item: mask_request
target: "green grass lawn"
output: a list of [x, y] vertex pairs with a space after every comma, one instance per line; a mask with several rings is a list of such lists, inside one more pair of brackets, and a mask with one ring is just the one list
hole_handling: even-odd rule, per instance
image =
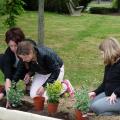
[[[65, 79], [67, 79], [71, 80], [73, 84], [77, 87], [78, 87], [82, 84], [86, 84], [91, 88], [95, 87], [102, 80], [104, 67], [103, 64], [98, 48], [99, 43], [106, 38], [113, 36], [120, 40], [120, 17], [118, 16], [93, 15], [89, 14], [82, 14], [82, 16], [76, 17], [69, 16], [50, 13], [45, 13], [45, 44], [49, 47], [53, 48], [61, 57], [64, 61], [65, 65]], [[37, 40], [37, 13], [35, 12], [25, 12], [23, 15], [18, 18], [18, 23], [17, 21], [18, 26], [22, 28], [26, 35], [26, 36], [34, 39]], [[4, 51], [6, 47], [4, 40], [4, 34], [6, 31], [8, 29], [4, 27], [2, 23], [4, 21], [4, 17], [0, 17], [0, 52]], [[2, 78], [0, 73], [0, 81], [3, 81], [3, 76]]]

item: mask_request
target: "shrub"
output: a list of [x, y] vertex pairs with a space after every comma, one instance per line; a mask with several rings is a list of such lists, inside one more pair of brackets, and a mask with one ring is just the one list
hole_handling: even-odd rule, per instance
[[112, 7], [115, 9], [120, 10], [120, 0], [112, 0]]
[[3, 15], [5, 10], [5, 0], [0, 0], [0, 15]]
[[88, 5], [92, 0], [79, 0], [79, 5], [84, 6], [84, 10], [83, 8], [84, 11]]
[[82, 87], [81, 90], [76, 90], [75, 93], [75, 101], [74, 108], [83, 112], [87, 112], [88, 110], [89, 102], [88, 91], [86, 87]]
[[89, 12], [95, 14], [107, 14], [115, 12], [117, 12], [117, 9], [110, 8], [100, 7], [93, 7], [89, 9]]
[[[45, 0], [45, 2], [44, 7], [45, 11], [55, 12], [59, 13], [63, 13], [68, 14], [69, 12], [68, 8], [67, 7], [66, 2], [70, 1], [68, 0]], [[38, 0], [23, 0], [25, 3], [24, 8], [27, 10], [38, 10]], [[79, 4], [78, 1], [80, 0], [74, 0], [74, 2], [77, 6]]]
[[38, 5], [39, 1], [38, 3], [39, 0], [23, 0], [25, 3], [24, 7], [26, 10], [35, 11], [33, 10], [38, 10]]
[[66, 3], [68, 0], [45, 0], [45, 11], [48, 11], [60, 13], [69, 13]]
[[61, 91], [62, 87], [62, 85], [60, 81], [58, 80], [56, 81], [52, 84], [47, 84], [47, 89], [46, 87], [48, 98], [48, 102], [51, 103], [58, 103], [59, 101]]
[[17, 88], [16, 89], [15, 83], [12, 83], [12, 85], [10, 89], [7, 94], [7, 98], [10, 103], [13, 107], [18, 107], [16, 106], [22, 105], [22, 100], [21, 99], [24, 95], [23, 91]]
[[10, 28], [16, 25], [16, 18], [17, 16], [22, 15], [20, 14], [24, 11], [23, 6], [24, 2], [21, 0], [6, 0], [5, 3], [5, 9], [4, 14], [8, 15], [5, 21], [5, 25], [6, 25]]

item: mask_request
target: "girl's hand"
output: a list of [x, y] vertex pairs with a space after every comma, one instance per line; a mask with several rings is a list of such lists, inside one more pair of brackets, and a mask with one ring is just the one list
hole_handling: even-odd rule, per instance
[[37, 90], [36, 94], [42, 96], [44, 94], [45, 90], [43, 86], [42, 86]]
[[95, 92], [92, 92], [88, 93], [88, 95], [90, 99], [94, 99], [96, 95], [96, 93]]
[[117, 101], [117, 97], [114, 92], [113, 92], [111, 96], [109, 97], [107, 97], [107, 101], [111, 102], [109, 103], [111, 104], [115, 104]]
[[30, 75], [28, 74], [26, 74], [24, 78], [25, 83], [28, 84], [30, 80]]

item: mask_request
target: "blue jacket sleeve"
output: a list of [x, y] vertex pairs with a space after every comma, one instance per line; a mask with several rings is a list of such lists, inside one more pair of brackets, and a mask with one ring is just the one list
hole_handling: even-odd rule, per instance
[[50, 71], [51, 69], [51, 74], [49, 78], [47, 80], [43, 85], [44, 88], [47, 84], [48, 83], [52, 83], [56, 80], [57, 80], [58, 77], [60, 72], [60, 67], [58, 62], [50, 56], [46, 56], [45, 59], [45, 65], [46, 63], [49, 69]]

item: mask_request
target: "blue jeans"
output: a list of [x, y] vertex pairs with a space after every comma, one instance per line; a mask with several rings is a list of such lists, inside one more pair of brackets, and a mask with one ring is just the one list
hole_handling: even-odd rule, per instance
[[111, 104], [109, 103], [111, 102], [107, 101], [107, 97], [104, 92], [100, 94], [95, 97], [91, 102], [90, 106], [90, 110], [91, 110], [98, 115], [109, 115], [118, 114], [120, 111], [120, 98], [117, 98], [117, 102], [115, 104]]

